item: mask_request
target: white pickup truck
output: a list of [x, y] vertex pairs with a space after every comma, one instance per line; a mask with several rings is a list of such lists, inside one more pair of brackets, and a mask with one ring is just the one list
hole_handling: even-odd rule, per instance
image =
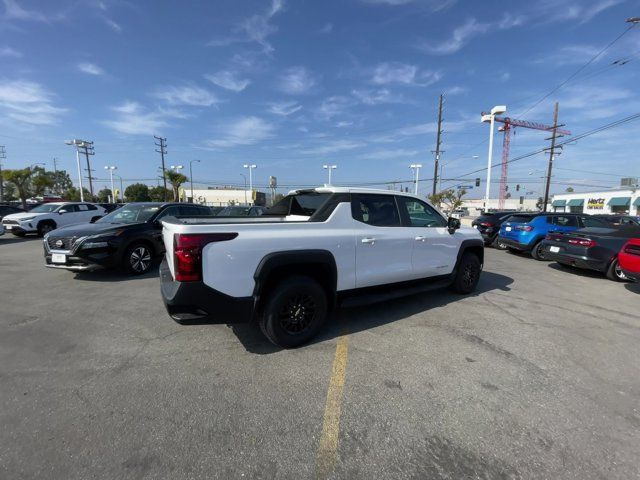
[[482, 269], [484, 257], [483, 242], [479, 231], [469, 228], [461, 228], [459, 220], [445, 217], [427, 202], [404, 193], [382, 190], [326, 187], [292, 192], [258, 218], [172, 217], [163, 220], [163, 235], [166, 251], [160, 270], [162, 296], [170, 316], [179, 323], [205, 319], [213, 323], [257, 322], [268, 339], [278, 346], [289, 348], [305, 343], [317, 333], [332, 308], [372, 302], [447, 286], [460, 293], [470, 293], [476, 288]]

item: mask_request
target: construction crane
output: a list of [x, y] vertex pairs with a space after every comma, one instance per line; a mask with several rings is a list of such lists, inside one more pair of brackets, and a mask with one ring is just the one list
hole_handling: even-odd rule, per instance
[[[504, 124], [499, 130], [504, 132], [502, 160], [502, 168], [500, 181], [499, 200], [499, 210], [505, 209], [505, 204], [507, 189], [507, 177], [509, 157], [510, 148], [511, 132], [515, 131], [515, 127], [519, 127], [537, 130], [552, 132], [554, 127], [551, 125], [547, 125], [539, 123], [515, 119], [508, 117], [495, 117], [495, 122]], [[556, 128], [557, 135], [571, 135], [569, 131], [558, 128]]]

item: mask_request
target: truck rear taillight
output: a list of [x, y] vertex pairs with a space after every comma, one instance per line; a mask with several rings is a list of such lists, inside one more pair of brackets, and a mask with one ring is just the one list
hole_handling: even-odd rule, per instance
[[640, 245], [628, 244], [624, 247], [624, 253], [632, 255], [635, 255], [640, 256]]
[[582, 246], [589, 247], [593, 247], [597, 245], [597, 244], [594, 240], [588, 239], [569, 239], [568, 242], [569, 244]]
[[533, 230], [534, 227], [529, 225], [520, 225], [514, 227], [514, 230], [529, 232]]
[[231, 240], [237, 237], [239, 233], [227, 233], [197, 234], [174, 234], [174, 264], [175, 280], [181, 282], [202, 281], [202, 251], [205, 245], [215, 242]]

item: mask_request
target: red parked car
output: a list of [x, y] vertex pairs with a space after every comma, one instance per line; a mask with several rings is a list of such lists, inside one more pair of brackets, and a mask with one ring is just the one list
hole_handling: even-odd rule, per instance
[[618, 255], [619, 264], [625, 276], [631, 280], [638, 282], [640, 281], [640, 238], [633, 238], [626, 243]]

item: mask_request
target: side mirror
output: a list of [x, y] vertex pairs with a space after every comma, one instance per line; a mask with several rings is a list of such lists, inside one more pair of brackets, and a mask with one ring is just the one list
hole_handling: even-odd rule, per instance
[[461, 227], [461, 223], [459, 219], [451, 217], [448, 218], [447, 226], [449, 233], [452, 234], [458, 229]]
[[64, 213], [67, 213], [67, 211], [65, 210], [61, 210], [58, 212], [60, 216], [61, 215]]

